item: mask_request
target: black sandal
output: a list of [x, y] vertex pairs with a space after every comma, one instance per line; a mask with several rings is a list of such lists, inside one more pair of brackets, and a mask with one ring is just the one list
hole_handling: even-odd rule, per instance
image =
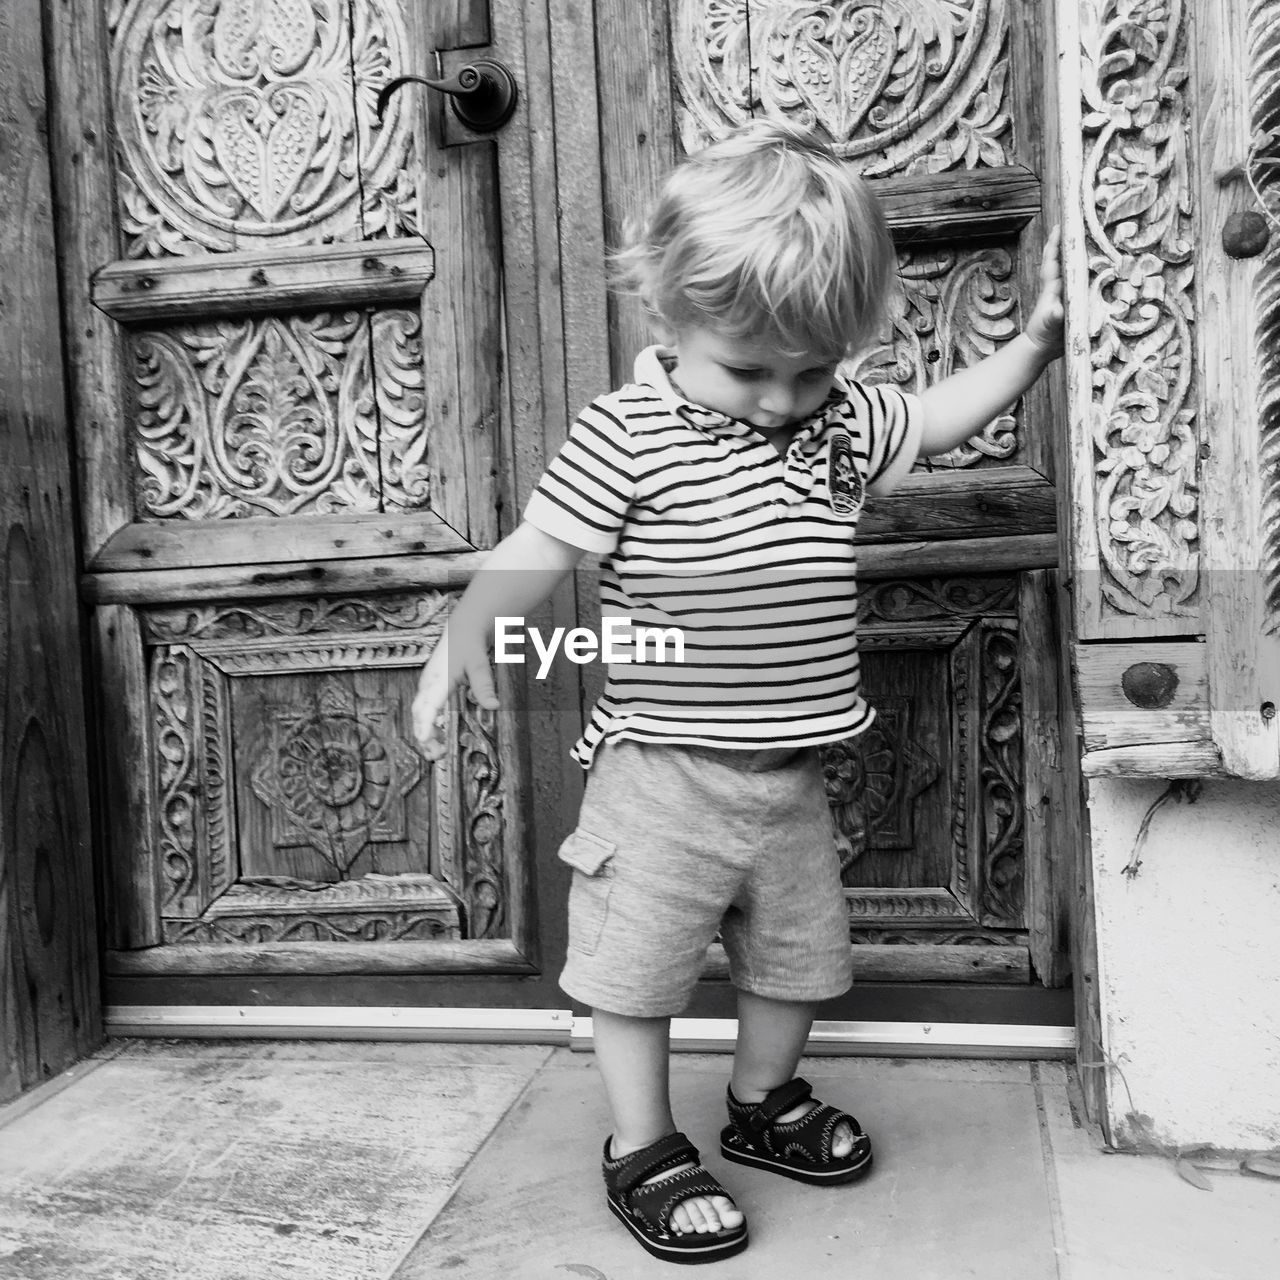
[[[721, 1133], [721, 1152], [728, 1160], [778, 1173], [809, 1184], [832, 1185], [851, 1182], [865, 1175], [872, 1166], [871, 1143], [853, 1116], [821, 1102], [796, 1119], [782, 1124], [775, 1119], [812, 1098], [811, 1085], [799, 1077], [771, 1091], [760, 1104], [739, 1103], [729, 1088], [727, 1095], [730, 1123]], [[840, 1159], [831, 1154], [835, 1130], [840, 1121], [848, 1123], [853, 1135], [853, 1148], [849, 1155]]]
[[[715, 1233], [675, 1233], [670, 1226], [670, 1214], [680, 1203], [698, 1196], [729, 1196], [721, 1184], [701, 1166], [699, 1153], [682, 1132], [665, 1136], [639, 1151], [614, 1159], [609, 1155], [611, 1138], [604, 1142], [603, 1172], [609, 1207], [649, 1254], [672, 1263], [701, 1263], [721, 1260], [740, 1252], [748, 1244], [747, 1224]], [[695, 1166], [646, 1185], [643, 1180], [690, 1161]]]

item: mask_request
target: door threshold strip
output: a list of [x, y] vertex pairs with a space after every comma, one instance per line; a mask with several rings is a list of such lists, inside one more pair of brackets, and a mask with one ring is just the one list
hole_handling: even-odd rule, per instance
[[[591, 1017], [575, 1017], [571, 1011], [495, 1008], [179, 1005], [118, 1005], [105, 1008], [105, 1032], [112, 1037], [293, 1038], [547, 1044], [589, 1052], [593, 1046]], [[816, 1021], [805, 1049], [809, 1055], [844, 1055], [999, 1058], [1072, 1058], [1075, 1052], [1075, 1032], [1071, 1026], [934, 1022]], [[732, 1052], [737, 1026], [734, 1019], [674, 1018], [670, 1045], [676, 1052]]]

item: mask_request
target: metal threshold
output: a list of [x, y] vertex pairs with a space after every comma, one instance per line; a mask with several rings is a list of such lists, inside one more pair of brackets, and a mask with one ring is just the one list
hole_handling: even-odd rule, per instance
[[[122, 1005], [105, 1009], [105, 1032], [113, 1037], [331, 1039], [550, 1044], [587, 1052], [592, 1048], [592, 1020], [562, 1009], [375, 1007], [322, 1006]], [[812, 1055], [852, 1055], [999, 1058], [1070, 1058], [1075, 1055], [1075, 1028], [1064, 1026], [1002, 1024], [817, 1021], [805, 1050]], [[676, 1052], [731, 1052], [736, 1032], [736, 1020], [673, 1018], [670, 1044]]]

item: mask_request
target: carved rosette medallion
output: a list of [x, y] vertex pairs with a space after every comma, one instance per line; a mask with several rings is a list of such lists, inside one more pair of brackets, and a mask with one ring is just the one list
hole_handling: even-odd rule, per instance
[[[429, 505], [428, 428], [425, 420], [419, 316], [410, 310], [386, 309], [373, 314], [321, 312], [190, 324], [131, 334], [129, 347], [137, 404], [134, 428], [136, 514], [141, 519], [203, 519], [425, 508]], [[377, 352], [376, 364], [370, 360], [371, 341]]]
[[[1021, 328], [1013, 285], [1013, 258], [1003, 247], [903, 253], [899, 255], [899, 288], [891, 294], [888, 317], [877, 343], [841, 367], [846, 376], [870, 384], [890, 382], [915, 395], [960, 369], [977, 363], [1017, 336]], [[1020, 402], [1016, 412], [997, 416], [967, 442], [946, 453], [918, 463], [918, 468], [960, 467], [1017, 461], [1020, 430]]]
[[373, 112], [378, 88], [413, 65], [400, 4], [389, 0], [195, 0], [113, 0], [109, 8], [112, 89], [121, 155], [119, 189], [129, 257], [154, 257], [257, 247], [416, 234], [415, 145], [411, 115], [394, 97], [381, 125]]
[[872, 176], [1008, 165], [1014, 141], [1008, 102], [1007, 6], [1005, 0], [787, 0], [680, 0], [675, 17], [674, 47], [680, 128], [685, 151], [694, 151], [754, 116], [784, 118], [824, 134], [839, 154], [859, 162], [860, 171]]
[[1193, 240], [1188, 106], [1183, 91], [1188, 53], [1183, 0], [1086, 0], [1079, 8], [1083, 66], [1084, 218], [1089, 277], [1089, 327], [1093, 370], [1090, 415], [1094, 454], [1096, 536], [1100, 550], [1104, 617], [1193, 617], [1199, 612], [1199, 529], [1192, 270]]
[[418, 783], [422, 770], [421, 757], [399, 734], [397, 709], [393, 705], [357, 698], [336, 679], [323, 682], [315, 708], [288, 705], [271, 707], [268, 714], [269, 747], [252, 774], [253, 791], [270, 810], [272, 843], [277, 848], [310, 846], [343, 876], [366, 846], [373, 841], [402, 841], [405, 837], [404, 797]]

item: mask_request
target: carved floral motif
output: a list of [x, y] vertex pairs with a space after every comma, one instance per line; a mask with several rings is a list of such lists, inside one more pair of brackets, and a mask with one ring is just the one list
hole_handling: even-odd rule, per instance
[[[408, 310], [382, 310], [370, 319], [360, 312], [306, 314], [201, 323], [135, 334], [130, 343], [138, 406], [135, 428], [138, 517], [200, 519], [427, 507], [430, 494], [418, 315]], [[370, 341], [377, 350], [376, 372], [370, 361]]]
[[1089, 320], [1093, 371], [1090, 427], [1094, 446], [1097, 539], [1101, 554], [1104, 616], [1194, 616], [1199, 609], [1197, 458], [1194, 381], [1191, 182], [1187, 106], [1183, 92], [1188, 52], [1183, 0], [1086, 0], [1080, 7], [1085, 155], [1084, 214], [1090, 290]]
[[[961, 368], [979, 363], [1020, 331], [1017, 302], [1012, 286], [1013, 262], [1008, 250], [997, 248], [902, 253], [897, 274], [902, 287], [892, 294], [888, 319], [877, 344], [843, 366], [846, 375], [867, 383], [892, 383], [915, 395]], [[961, 446], [916, 465], [920, 468], [971, 466], [978, 463], [1014, 460], [1018, 450], [1020, 415], [1001, 414]]]
[[693, 151], [754, 115], [788, 119], [823, 132], [842, 156], [859, 160], [862, 172], [874, 176], [1009, 164], [1014, 132], [1006, 99], [1008, 80], [1007, 5], [1001, 0], [680, 0], [674, 19], [674, 49], [681, 133], [686, 151]]
[[373, 112], [378, 89], [412, 62], [400, 5], [393, 0], [198, 0], [113, 0], [109, 8], [112, 88], [121, 155], [119, 189], [129, 257], [153, 257], [264, 246], [417, 234], [416, 149], [411, 116], [394, 97], [381, 125]]
[[374, 841], [399, 842], [406, 838], [404, 797], [417, 785], [422, 774], [422, 759], [404, 739], [399, 729], [399, 709], [394, 704], [356, 696], [337, 679], [324, 680], [313, 705], [279, 704], [267, 708], [267, 744], [251, 775], [253, 791], [270, 811], [272, 844], [276, 848], [310, 846], [343, 877], [366, 846]]

